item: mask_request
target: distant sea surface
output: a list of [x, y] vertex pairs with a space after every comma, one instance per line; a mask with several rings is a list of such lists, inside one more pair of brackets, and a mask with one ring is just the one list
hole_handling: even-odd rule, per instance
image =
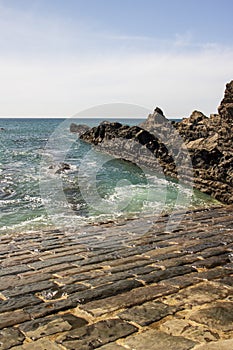
[[[64, 123], [64, 119], [0, 119], [0, 177], [0, 232], [31, 230], [52, 226], [61, 220], [69, 225], [73, 225], [110, 220], [115, 220], [119, 218], [128, 218], [136, 216], [140, 213], [155, 213], [162, 207], [165, 212], [173, 209], [176, 202], [178, 192], [181, 192], [185, 200], [178, 204], [178, 209], [186, 209], [189, 202], [189, 207], [209, 206], [217, 203], [208, 196], [180, 185], [174, 181], [159, 177], [151, 172], [147, 174], [138, 167], [118, 159], [109, 159], [109, 157], [94, 151], [90, 152], [92, 147], [78, 140], [74, 141], [68, 131], [68, 124], [66, 120], [66, 138], [70, 139], [69, 148], [61, 159], [71, 167], [63, 172], [59, 171], [59, 156], [54, 158], [54, 154], [63, 148], [61, 139], [58, 150], [50, 150], [48, 143], [56, 132]], [[86, 193], [93, 191], [93, 177], [90, 177], [96, 167], [95, 187], [100, 199], [102, 198], [111, 208], [116, 201], [127, 203], [124, 207], [120, 206], [114, 210], [98, 210], [98, 200], [91, 203], [84, 199]], [[65, 212], [54, 210], [54, 194], [62, 189]], [[79, 119], [75, 122], [92, 126], [98, 125], [103, 119]], [[138, 119], [118, 119], [123, 124], [136, 125], [144, 121]], [[53, 155], [54, 165], [48, 160], [48, 166], [45, 170], [44, 159]], [[46, 180], [51, 193], [46, 194], [40, 189], [45, 187]], [[41, 179], [41, 168], [43, 162], [43, 174], [48, 174]], [[80, 167], [86, 170], [80, 175]], [[166, 200], [162, 195], [166, 189]], [[99, 163], [104, 164], [98, 169]], [[59, 189], [55, 188], [58, 183]], [[84, 157], [88, 154], [88, 159]]]

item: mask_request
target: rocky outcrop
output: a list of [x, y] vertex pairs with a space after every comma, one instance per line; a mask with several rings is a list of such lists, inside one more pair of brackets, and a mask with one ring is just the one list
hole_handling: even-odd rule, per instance
[[190, 117], [174, 125], [184, 139], [191, 156], [194, 170], [195, 180], [195, 184], [198, 189], [211, 195], [225, 203], [233, 203], [233, 146], [232, 142], [233, 122], [233, 80], [226, 86], [225, 95], [218, 109], [219, 114], [213, 114], [208, 118], [198, 111], [194, 111]]
[[231, 122], [233, 121], [233, 81], [232, 81], [226, 85], [226, 89], [225, 92], [224, 97], [218, 109], [219, 114], [224, 121]]
[[57, 164], [59, 165], [51, 165], [50, 164], [49, 169], [53, 169], [54, 173], [57, 174], [65, 173], [67, 170], [71, 170], [71, 166], [67, 163], [62, 162], [62, 163]]
[[218, 109], [221, 121], [221, 125], [219, 131], [219, 142], [218, 140], [219, 147], [232, 154], [232, 143], [233, 139], [232, 135], [233, 127], [233, 81], [230, 82], [230, 83], [226, 85], [226, 88], [224, 97]]
[[158, 107], [156, 107], [154, 111], [154, 113], [150, 114], [149, 115], [146, 120], [146, 121], [140, 124], [140, 127], [146, 130], [150, 131], [154, 130], [155, 124], [158, 128], [159, 125], [163, 125], [167, 121], [165, 116], [164, 115], [162, 110]]
[[[203, 192], [209, 194], [224, 203], [228, 204], [233, 203], [233, 147], [232, 143], [233, 121], [233, 80], [226, 87], [225, 95], [218, 109], [219, 114], [213, 114], [208, 117], [198, 111], [194, 111], [189, 118], [185, 118], [180, 122], [169, 122], [164, 115], [161, 109], [157, 107], [141, 125], [132, 127], [118, 123], [103, 122], [98, 126], [88, 130], [79, 137], [86, 142], [94, 144], [102, 151], [157, 171], [163, 171], [164, 174], [173, 177], [188, 183], [194, 178], [194, 186]], [[191, 159], [191, 165], [184, 161], [187, 151]], [[179, 175], [178, 163], [184, 174]]]
[[78, 125], [74, 123], [71, 123], [70, 128], [70, 132], [75, 133], [82, 134], [89, 130], [90, 128], [90, 127], [84, 124], [80, 124]]
[[[103, 122], [98, 126], [93, 128], [80, 136], [80, 139], [86, 142], [93, 144], [101, 151], [142, 166], [144, 166], [159, 172], [162, 170], [166, 175], [173, 176], [176, 174], [176, 167], [172, 157], [164, 143], [161, 142], [157, 136], [139, 126], [133, 126], [123, 125], [117, 122]], [[157, 158], [158, 162], [155, 162]]]

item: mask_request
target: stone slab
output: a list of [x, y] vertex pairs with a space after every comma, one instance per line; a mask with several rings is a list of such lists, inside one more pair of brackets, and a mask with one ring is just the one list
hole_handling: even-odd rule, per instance
[[36, 340], [46, 336], [52, 335], [57, 333], [61, 333], [73, 329], [82, 327], [88, 323], [85, 319], [79, 317], [75, 317], [74, 315], [68, 313], [63, 315], [48, 317], [31, 321], [26, 323], [19, 326], [19, 329], [28, 337], [32, 339], [32, 340]]
[[174, 296], [173, 301], [174, 301], [179, 305], [185, 305], [190, 306], [199, 305], [207, 303], [212, 302], [219, 299], [219, 300], [224, 299], [226, 298], [229, 292], [228, 289], [220, 285], [218, 286], [212, 284], [208, 282], [204, 282], [199, 284], [180, 291]]
[[229, 350], [233, 349], [233, 339], [228, 339], [230, 340], [221, 340], [216, 342], [212, 342], [202, 345], [199, 346], [194, 349], [197, 350]]
[[62, 350], [62, 347], [52, 341], [43, 339], [41, 339], [39, 340], [25, 344], [21, 346], [14, 347], [12, 350]]
[[171, 336], [165, 333], [155, 330], [149, 330], [142, 333], [137, 334], [129, 337], [124, 340], [123, 345], [127, 346], [129, 349], [140, 350], [151, 349], [156, 350], [160, 350], [164, 349], [169, 350], [189, 350], [194, 348], [197, 343], [183, 337]]
[[19, 309], [23, 309], [24, 307], [36, 305], [42, 303], [42, 301], [33, 295], [31, 294], [25, 294], [27, 295], [16, 296], [18, 297], [8, 299], [0, 302], [0, 313], [8, 312], [11, 311]]
[[37, 292], [45, 290], [56, 286], [52, 281], [46, 280], [44, 281], [42, 281], [26, 285], [16, 287], [12, 289], [7, 290], [3, 290], [2, 293], [4, 295], [7, 297], [13, 297], [22, 295], [34, 292]]
[[31, 268], [30, 268], [26, 265], [19, 265], [15, 266], [3, 268], [0, 269], [0, 276], [14, 275], [32, 270]]
[[214, 305], [212, 305], [208, 307], [197, 311], [192, 314], [191, 313], [190, 319], [195, 321], [201, 324], [205, 324], [211, 328], [219, 330], [225, 332], [233, 331], [233, 302], [219, 302]]
[[25, 338], [25, 337], [18, 329], [12, 328], [6, 328], [0, 331], [0, 349], [3, 350], [7, 350], [14, 346], [21, 345], [23, 342]]
[[88, 303], [84, 305], [80, 305], [80, 308], [84, 309], [84, 310], [89, 312], [95, 316], [99, 316], [116, 310], [133, 306], [139, 305], [147, 301], [150, 301], [159, 297], [174, 293], [178, 289], [173, 287], [160, 285], [156, 285], [154, 286], [147, 286], [139, 288], [129, 291], [129, 292], [106, 298], [103, 300], [98, 300]]
[[200, 325], [195, 326], [191, 325], [187, 320], [180, 319], [178, 318], [174, 318], [172, 319], [167, 321], [161, 324], [160, 329], [162, 331], [170, 335], [177, 336], [182, 336], [197, 342], [202, 343], [213, 341], [217, 341], [219, 339], [219, 335], [215, 332], [212, 331], [207, 327]]
[[177, 311], [177, 308], [169, 306], [163, 303], [159, 302], [150, 302], [146, 303], [142, 304], [144, 305], [137, 306], [130, 308], [119, 314], [118, 315], [119, 317], [128, 321], [132, 321], [142, 326], [145, 326], [157, 321], [158, 321], [165, 317], [169, 315], [171, 315]]
[[0, 329], [4, 329], [2, 328], [13, 326], [22, 323], [31, 319], [29, 314], [22, 310], [16, 310], [18, 311], [13, 311], [2, 313], [0, 315]]
[[39, 326], [37, 329], [25, 332], [26, 335], [33, 340], [36, 340], [46, 336], [52, 335], [57, 333], [61, 333], [67, 331], [68, 331], [72, 328], [70, 324], [66, 321], [59, 317], [55, 318], [57, 319], [51, 321], [46, 324]]
[[176, 276], [188, 274], [195, 271], [195, 270], [192, 266], [188, 266], [184, 265], [185, 266], [172, 267], [165, 270], [156, 271], [152, 273], [139, 276], [139, 278], [149, 284], [159, 282]]
[[122, 320], [118, 319], [109, 319], [104, 321], [100, 321], [94, 324], [75, 329], [69, 332], [65, 335], [57, 339], [57, 342], [63, 346], [68, 349], [76, 349], [89, 350], [97, 348], [108, 343], [110, 343], [120, 338], [125, 337], [137, 331], [136, 327]]
[[55, 314], [61, 311], [63, 311], [74, 308], [77, 306], [77, 302], [73, 300], [69, 299], [63, 299], [65, 300], [61, 300], [52, 302], [48, 302], [37, 305], [25, 307], [25, 311], [30, 315], [32, 319], [40, 318], [48, 315]]
[[110, 343], [112, 344], [107, 344], [98, 348], [100, 350], [126, 350], [126, 348], [122, 346], [117, 344], [118, 343]]

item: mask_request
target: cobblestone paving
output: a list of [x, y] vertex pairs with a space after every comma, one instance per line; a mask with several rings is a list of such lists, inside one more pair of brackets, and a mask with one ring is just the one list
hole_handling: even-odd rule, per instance
[[87, 350], [95, 349], [106, 350], [146, 350], [189, 350], [217, 350], [233, 349], [233, 206], [191, 211], [184, 216], [181, 212], [173, 216], [174, 221], [183, 219], [172, 233], [166, 227], [168, 217], [136, 219], [123, 222], [102, 224], [95, 226], [87, 226], [67, 232], [56, 230], [15, 234], [7, 234], [0, 237], [0, 349], [31, 350], [35, 349], [50, 350], [62, 349]]

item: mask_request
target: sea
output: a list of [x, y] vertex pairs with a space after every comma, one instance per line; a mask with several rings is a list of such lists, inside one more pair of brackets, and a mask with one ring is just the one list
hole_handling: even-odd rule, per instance
[[[37, 230], [52, 227], [75, 227], [85, 225], [90, 223], [111, 222], [121, 219], [131, 219], [139, 215], [143, 216], [169, 212], [176, 210], [186, 210], [190, 208], [206, 207], [217, 204], [214, 199], [196, 190], [148, 170], [142, 169], [137, 165], [111, 157], [96, 150], [92, 146], [81, 141], [77, 135], [70, 133], [69, 127], [73, 120], [49, 118], [40, 119], [36, 118], [28, 118], [24, 119], [16, 118], [2, 118], [0, 122], [0, 233], [11, 232], [21, 232], [27, 230]], [[103, 119], [91, 118], [82, 119], [78, 118], [75, 122], [93, 127], [99, 124]], [[129, 125], [139, 125], [144, 119], [134, 119], [115, 119], [113, 120]]]

